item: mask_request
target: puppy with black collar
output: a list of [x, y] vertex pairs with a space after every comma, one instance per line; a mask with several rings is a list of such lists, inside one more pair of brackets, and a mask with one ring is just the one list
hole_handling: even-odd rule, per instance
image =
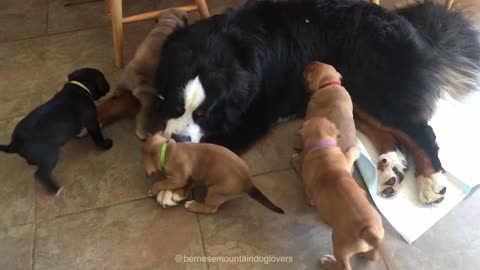
[[63, 87], [52, 99], [32, 111], [16, 126], [11, 138], [11, 142], [7, 145], [0, 145], [0, 150], [9, 153], [16, 153], [25, 158], [29, 164], [38, 166], [35, 176], [44, 184], [49, 192], [58, 194], [60, 190], [58, 185], [51, 179], [51, 173], [57, 164], [60, 147], [73, 137], [79, 134], [84, 127], [97, 147], [107, 150], [111, 148], [113, 144], [112, 140], [104, 138], [97, 120], [97, 114], [94, 102], [109, 92], [109, 85], [104, 76], [98, 69], [84, 68], [75, 71], [68, 75], [68, 81]]

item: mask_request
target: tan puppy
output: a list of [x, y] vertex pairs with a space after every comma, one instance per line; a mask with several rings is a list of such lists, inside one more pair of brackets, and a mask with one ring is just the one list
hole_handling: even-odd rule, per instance
[[203, 203], [195, 201], [187, 201], [184, 207], [193, 212], [208, 214], [216, 213], [219, 206], [228, 201], [239, 197], [245, 192], [252, 198], [271, 210], [278, 213], [285, 213], [282, 209], [276, 206], [253, 185], [247, 164], [239, 157], [225, 147], [212, 144], [184, 143], [177, 143], [173, 140], [167, 140], [161, 131], [147, 140], [143, 147], [143, 155], [145, 171], [150, 176], [159, 170], [163, 170], [166, 178], [153, 184], [150, 191], [151, 196], [156, 196], [160, 191], [177, 189], [185, 187], [191, 181], [193, 186], [201, 184], [208, 187], [207, 195]]
[[136, 114], [136, 134], [141, 140], [145, 139], [148, 133], [146, 129], [147, 116], [151, 109], [154, 100], [159, 92], [153, 88], [155, 73], [160, 60], [161, 52], [165, 41], [168, 36], [177, 29], [183, 27], [187, 24], [187, 15], [184, 11], [177, 9], [170, 9], [158, 16], [158, 22], [154, 28], [139, 45], [132, 60], [126, 66], [119, 83], [112, 95], [117, 96], [126, 91], [130, 91], [139, 101], [141, 105], [140, 111]]
[[384, 232], [380, 216], [367, 199], [365, 192], [357, 185], [351, 174], [351, 169], [354, 162], [358, 157], [359, 153], [356, 147], [348, 149], [345, 154], [336, 144], [339, 132], [333, 123], [325, 118], [315, 117], [306, 121], [300, 131], [305, 147], [303, 153], [294, 160], [294, 165], [303, 179], [306, 195], [311, 204], [315, 206], [319, 214], [332, 228], [333, 256], [327, 254], [320, 259], [326, 269], [335, 270], [350, 270], [351, 268], [349, 260], [351, 256], [360, 253], [367, 256], [370, 260], [376, 260], [379, 255], [380, 244], [384, 236]]
[[314, 117], [325, 117], [334, 123], [338, 129], [340, 136], [338, 140], [338, 145], [344, 152], [348, 149], [356, 145], [356, 133], [353, 115], [353, 107], [350, 95], [345, 88], [341, 86], [340, 81], [342, 77], [333, 66], [319, 62], [312, 62], [304, 69], [304, 76], [307, 88], [311, 95], [306, 112], [305, 121]]

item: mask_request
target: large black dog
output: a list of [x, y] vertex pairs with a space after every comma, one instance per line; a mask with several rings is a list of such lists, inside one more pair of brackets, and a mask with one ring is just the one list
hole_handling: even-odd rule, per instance
[[[163, 106], [167, 120], [165, 134], [179, 140], [204, 141], [223, 145], [235, 150], [243, 149], [261, 136], [280, 119], [303, 116], [308, 101], [302, 76], [305, 65], [314, 60], [332, 64], [343, 76], [343, 83], [350, 93], [355, 103], [387, 125], [401, 129], [414, 138], [431, 158], [436, 174], [429, 176], [419, 193], [423, 193], [423, 203], [439, 202], [445, 192], [438, 175], [443, 171], [439, 158], [435, 135], [428, 122], [435, 110], [436, 101], [446, 93], [458, 99], [476, 87], [480, 61], [480, 47], [477, 33], [462, 14], [428, 2], [416, 4], [394, 11], [361, 1], [339, 0], [305, 0], [301, 1], [251, 1], [238, 10], [204, 20], [172, 34], [165, 45], [157, 76], [156, 86], [167, 100]], [[406, 162], [394, 152], [391, 159], [392, 175]]]
[[51, 179], [51, 173], [57, 163], [60, 147], [73, 137], [79, 134], [83, 128], [87, 130], [94, 143], [102, 149], [111, 149], [112, 141], [103, 137], [97, 118], [96, 108], [93, 100], [97, 100], [106, 94], [109, 90], [109, 85], [104, 76], [100, 71], [90, 68], [83, 68], [68, 75], [69, 82], [64, 85], [62, 90], [57, 93], [53, 98], [30, 113], [16, 126], [9, 145], [0, 145], [0, 150], [9, 153], [16, 153], [25, 158], [28, 163], [39, 167], [35, 175], [47, 188], [49, 192], [55, 193], [59, 191], [59, 186]]

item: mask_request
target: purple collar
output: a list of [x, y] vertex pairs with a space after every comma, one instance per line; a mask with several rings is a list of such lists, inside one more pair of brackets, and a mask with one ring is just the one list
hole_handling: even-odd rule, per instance
[[327, 147], [336, 146], [336, 143], [332, 141], [319, 141], [312, 144], [311, 144], [304, 148], [304, 154], [306, 154], [310, 151], [315, 149], [323, 147]]

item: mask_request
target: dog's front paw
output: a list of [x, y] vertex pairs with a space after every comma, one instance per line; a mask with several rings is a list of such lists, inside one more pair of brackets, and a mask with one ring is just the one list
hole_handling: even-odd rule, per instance
[[419, 200], [423, 203], [429, 205], [441, 203], [444, 199], [446, 192], [446, 176], [442, 173], [436, 173], [428, 177], [424, 176], [417, 176], [417, 188]]
[[88, 134], [88, 130], [87, 132], [86, 128], [81, 129], [80, 132], [75, 136], [78, 137], [83, 137]]
[[177, 193], [170, 190], [163, 190], [158, 193], [156, 198], [158, 203], [164, 208], [178, 205], [179, 202], [185, 199], [185, 197]]
[[190, 205], [195, 201], [191, 200], [190, 201], [186, 201], [184, 205], [184, 206], [187, 210], [190, 206]]
[[323, 267], [328, 270], [332, 270], [335, 269], [335, 265], [337, 262], [334, 256], [332, 255], [325, 255], [320, 258], [320, 261]]
[[100, 145], [102, 149], [107, 150], [109, 150], [113, 145], [113, 141], [110, 139], [106, 139], [100, 144], [102, 145]]
[[378, 181], [377, 188], [378, 194], [385, 198], [394, 196], [400, 191], [401, 183], [404, 179], [405, 172], [408, 170], [408, 164], [405, 155], [401, 151], [397, 149], [396, 151], [383, 154], [379, 156], [377, 165], [378, 175]]

